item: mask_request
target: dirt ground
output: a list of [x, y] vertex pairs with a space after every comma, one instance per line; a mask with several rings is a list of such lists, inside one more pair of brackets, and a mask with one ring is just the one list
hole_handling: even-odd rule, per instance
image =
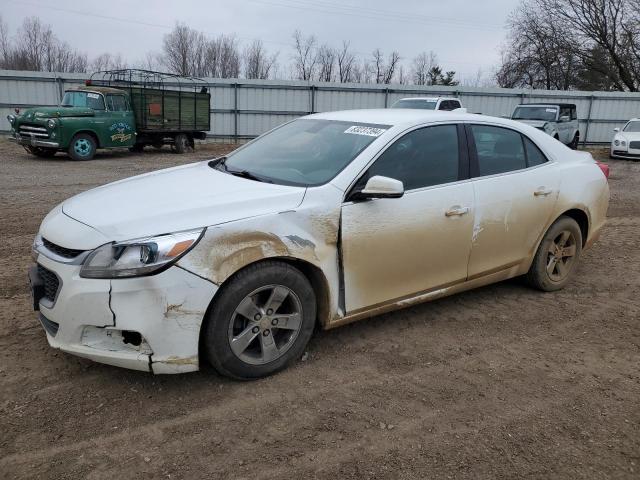
[[232, 382], [208, 371], [178, 376], [157, 376], [97, 364], [51, 349], [31, 307], [26, 278], [32, 240], [44, 215], [59, 202], [78, 192], [131, 175], [221, 154], [230, 146], [208, 145], [187, 156], [151, 151], [136, 156], [125, 152], [101, 154], [92, 162], [78, 163], [62, 158], [38, 160], [0, 138], [0, 235], [0, 478], [140, 478], [353, 479], [640, 478], [640, 192], [640, 163], [612, 160], [610, 221], [599, 243], [584, 255], [574, 282], [562, 292], [542, 294], [516, 281], [506, 282], [318, 334], [312, 339], [306, 361], [273, 377], [250, 383]]

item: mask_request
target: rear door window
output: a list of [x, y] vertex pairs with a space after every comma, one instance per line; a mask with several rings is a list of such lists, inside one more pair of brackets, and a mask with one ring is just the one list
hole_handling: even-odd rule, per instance
[[127, 106], [125, 98], [123, 95], [107, 95], [106, 99], [107, 103], [108, 110], [113, 111], [127, 111]]
[[531, 167], [539, 165], [547, 162], [548, 160], [538, 147], [528, 138], [523, 136], [524, 140], [527, 160], [527, 166]]
[[470, 127], [477, 156], [478, 166], [478, 176], [484, 176], [498, 174], [523, 169], [527, 167], [524, 146], [520, 133], [506, 128], [483, 125], [471, 125]]

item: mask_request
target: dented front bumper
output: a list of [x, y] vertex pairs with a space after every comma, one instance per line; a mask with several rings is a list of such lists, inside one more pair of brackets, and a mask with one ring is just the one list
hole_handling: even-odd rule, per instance
[[57, 291], [38, 301], [40, 317], [50, 345], [63, 351], [99, 362], [121, 367], [157, 373], [181, 373], [199, 370], [198, 346], [201, 325], [208, 306], [217, 288], [214, 284], [180, 267], [174, 266], [156, 275], [144, 277], [108, 280], [80, 278], [80, 265], [59, 263], [41, 254], [35, 259], [44, 271], [57, 277]]

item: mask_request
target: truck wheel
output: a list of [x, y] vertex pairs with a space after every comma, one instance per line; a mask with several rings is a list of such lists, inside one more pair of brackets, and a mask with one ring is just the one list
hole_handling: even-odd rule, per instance
[[193, 150], [192, 146], [192, 142], [189, 137], [185, 134], [177, 134], [174, 140], [174, 146], [175, 152], [179, 154], [183, 154]]
[[54, 157], [58, 150], [46, 148], [40, 147], [32, 147], [30, 146], [26, 148], [28, 152], [38, 157], [45, 158], [49, 158]]
[[142, 153], [144, 149], [144, 144], [134, 144], [133, 146], [129, 147], [129, 151], [133, 153]]
[[577, 150], [579, 142], [579, 133], [576, 133], [571, 143], [568, 145], [571, 149], [576, 150]]
[[74, 136], [70, 144], [68, 151], [69, 156], [74, 160], [79, 161], [86, 160], [90, 160], [94, 157], [96, 150], [96, 140], [89, 134], [82, 133]]
[[316, 316], [316, 301], [314, 291], [309, 281], [299, 269], [285, 263], [274, 261], [266, 261], [252, 266], [240, 272], [221, 289], [210, 310], [204, 330], [203, 343], [209, 361], [219, 373], [236, 379], [253, 379], [268, 376], [284, 368], [301, 357], [314, 329]]

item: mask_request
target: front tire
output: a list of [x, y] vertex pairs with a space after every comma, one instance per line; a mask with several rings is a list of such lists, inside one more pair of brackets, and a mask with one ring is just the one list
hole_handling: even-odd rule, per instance
[[582, 233], [580, 227], [574, 219], [562, 215], [549, 229], [543, 238], [537, 251], [529, 271], [526, 276], [527, 282], [533, 287], [546, 292], [559, 290], [565, 287], [577, 265], [582, 249]]
[[27, 146], [26, 148], [28, 152], [38, 157], [43, 158], [51, 158], [55, 156], [57, 152], [57, 150], [48, 148]]
[[95, 154], [97, 146], [94, 137], [88, 134], [81, 133], [74, 136], [70, 144], [68, 151], [69, 156], [74, 160], [79, 161], [91, 160]]
[[579, 133], [575, 133], [574, 137], [570, 144], [568, 145], [570, 149], [576, 150], [578, 149], [579, 141]]
[[220, 374], [238, 379], [254, 379], [264, 377], [282, 370], [300, 357], [313, 333], [316, 315], [316, 301], [313, 289], [309, 281], [297, 268], [285, 263], [274, 261], [266, 261], [249, 267], [239, 273], [222, 288], [210, 310], [205, 327], [203, 341], [207, 357], [212, 365]]

